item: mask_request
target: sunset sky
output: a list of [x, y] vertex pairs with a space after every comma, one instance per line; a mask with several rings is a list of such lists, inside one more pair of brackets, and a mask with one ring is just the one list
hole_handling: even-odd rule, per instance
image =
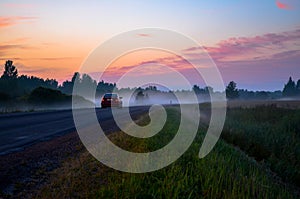
[[[0, 61], [2, 67], [7, 59], [13, 60], [18, 69], [20, 74], [32, 75], [44, 78], [54, 78], [61, 82], [66, 79], [70, 79], [75, 71], [79, 71], [82, 64], [89, 54], [103, 42], [120, 33], [140, 28], [152, 27], [173, 30], [192, 38], [208, 52], [218, 67], [226, 84], [233, 79], [239, 87], [251, 90], [281, 90], [291, 75], [295, 80], [300, 79], [300, 0], [279, 0], [219, 1], [215, 0], [207, 1], [178, 1], [170, 0], [163, 1], [155, 0], [149, 1], [133, 0], [129, 1], [115, 0], [104, 1], [100, 0], [89, 1], [77, 0], [44, 1], [25, 0], [12, 1], [0, 0]], [[183, 63], [172, 55], [164, 52], [145, 51], [129, 54], [119, 59], [111, 66], [109, 82], [118, 77], [120, 72], [146, 62], [169, 64], [179, 70], [187, 69]], [[181, 50], [191, 56], [199, 49], [191, 46]], [[103, 72], [104, 68], [96, 68], [94, 72]], [[141, 33], [138, 37], [152, 37]], [[193, 83], [198, 83], [197, 77]]]

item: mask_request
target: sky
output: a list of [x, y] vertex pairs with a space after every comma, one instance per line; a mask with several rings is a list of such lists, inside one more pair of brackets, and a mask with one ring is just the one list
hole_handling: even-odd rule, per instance
[[[184, 35], [196, 41], [210, 56], [220, 71], [225, 84], [232, 80], [236, 82], [239, 88], [251, 90], [282, 90], [290, 75], [295, 80], [300, 79], [300, 0], [268, 0], [264, 1], [254, 0], [219, 1], [215, 0], [205, 1], [154, 0], [150, 1], [130, 0], [112, 0], [108, 1], [98, 0], [62, 0], [58, 1], [28, 0], [0, 0], [0, 65], [4, 66], [5, 60], [12, 59], [20, 74], [32, 75], [44, 78], [54, 78], [61, 82], [72, 77], [74, 71], [80, 71], [81, 67], [91, 52], [104, 42], [118, 34], [137, 29], [151, 27], [172, 30]], [[193, 83], [203, 86], [203, 81], [197, 76], [193, 76], [193, 72], [185, 61], [170, 53], [157, 50], [143, 50], [139, 52], [132, 52], [119, 58], [108, 67], [107, 76], [103, 80], [115, 82], [124, 73], [144, 63], [169, 65], [189, 77]], [[200, 60], [198, 47], [188, 46], [181, 51], [194, 60]], [[89, 72], [94, 75], [104, 73], [106, 65]], [[151, 65], [144, 72], [140, 72], [140, 76], [147, 76], [147, 72], [151, 71]], [[154, 75], [159, 75], [164, 71], [155, 69]], [[137, 37], [154, 37], [140, 33]], [[116, 46], [110, 50], [115, 50]], [[2, 74], [3, 66], [0, 70]], [[181, 85], [176, 85], [179, 89]]]

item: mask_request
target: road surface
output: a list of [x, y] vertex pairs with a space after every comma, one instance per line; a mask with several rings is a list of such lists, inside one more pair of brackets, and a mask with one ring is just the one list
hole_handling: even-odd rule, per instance
[[[0, 155], [4, 155], [12, 152], [21, 150], [25, 147], [42, 141], [49, 140], [55, 137], [68, 133], [76, 131], [74, 123], [72, 114], [72, 110], [62, 110], [60, 111], [34, 112], [32, 113], [16, 113], [6, 114], [0, 115]], [[101, 126], [105, 133], [113, 132], [119, 130], [112, 116], [111, 109], [107, 108], [108, 109], [96, 109], [96, 113], [99, 122]], [[147, 113], [150, 107], [130, 107], [130, 113], [132, 118], [136, 119], [142, 114]], [[84, 114], [86, 110], [82, 109], [82, 114]]]

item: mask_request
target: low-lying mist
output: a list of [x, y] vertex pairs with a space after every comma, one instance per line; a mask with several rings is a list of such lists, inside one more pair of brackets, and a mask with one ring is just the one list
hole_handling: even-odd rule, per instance
[[[123, 98], [122, 99], [122, 103], [123, 107], [134, 106], [140, 106], [158, 104], [162, 105], [175, 104], [182, 104], [201, 103], [210, 102], [212, 98], [208, 95], [210, 94], [205, 94], [197, 95], [197, 100], [193, 100], [195, 96], [194, 92], [188, 91], [183, 91], [174, 93], [174, 92], [149, 91], [148, 91], [145, 91], [141, 92], [118, 92], [119, 97]], [[95, 101], [90, 99], [90, 100], [95, 102], [96, 107], [101, 107], [101, 100], [103, 96], [104, 95], [96, 97]], [[214, 93], [214, 98], [218, 100], [218, 95]], [[220, 101], [222, 99], [220, 95], [219, 97]]]

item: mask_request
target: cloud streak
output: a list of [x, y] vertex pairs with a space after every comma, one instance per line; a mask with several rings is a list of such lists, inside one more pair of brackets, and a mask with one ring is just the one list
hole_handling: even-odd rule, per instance
[[32, 47], [30, 47], [26, 45], [12, 44], [8, 44], [10, 45], [0, 45], [0, 51], [14, 49], [35, 49]]
[[137, 34], [137, 36], [142, 37], [151, 37], [151, 35], [149, 34], [139, 33], [141, 34]]
[[[211, 47], [205, 46], [204, 48], [210, 55], [214, 60], [220, 63], [239, 61], [259, 60], [268, 59], [274, 59], [274, 55], [280, 53], [285, 53], [285, 57], [299, 49], [300, 43], [300, 29], [292, 31], [279, 33], [269, 33], [264, 35], [252, 37], [237, 37], [227, 39], [220, 42], [215, 46]], [[183, 51], [193, 57], [193, 52], [196, 52], [197, 50], [201, 50], [203, 49], [194, 47], [192, 48], [186, 49]]]
[[3, 44], [5, 45], [0, 45], [0, 54], [2, 57], [8, 54], [9, 51], [14, 50], [27, 50], [38, 49], [37, 47], [29, 46], [30, 45], [18, 44]]
[[[122, 76], [122, 75], [139, 66], [144, 66], [145, 70], [143, 70], [143, 75], [163, 74], [167, 71], [161, 68], [160, 70], [158, 66], [166, 66], [171, 68], [175, 70], [181, 71], [186, 69], [190, 69], [193, 67], [187, 61], [180, 57], [175, 55], [173, 56], [160, 58], [152, 60], [145, 61], [139, 62], [136, 64], [129, 65], [123, 66], [111, 66], [106, 69], [103, 74], [103, 76], [112, 78], [115, 77], [115, 79]], [[149, 70], [150, 67], [151, 69], [151, 65], [156, 66], [155, 68], [157, 69], [153, 70]]]
[[32, 21], [37, 19], [37, 17], [33, 17], [19, 16], [12, 16], [8, 17], [0, 17], [0, 28], [8, 27], [10, 26], [14, 26], [14, 25], [26, 22], [32, 22]]
[[43, 57], [29, 58], [13, 57], [12, 58], [6, 57], [1, 57], [0, 60], [9, 60], [7, 59], [16, 60], [24, 60], [22, 61], [26, 60], [26, 61], [30, 60], [34, 60], [49, 61], [61, 61], [74, 59], [78, 59], [78, 57]]

